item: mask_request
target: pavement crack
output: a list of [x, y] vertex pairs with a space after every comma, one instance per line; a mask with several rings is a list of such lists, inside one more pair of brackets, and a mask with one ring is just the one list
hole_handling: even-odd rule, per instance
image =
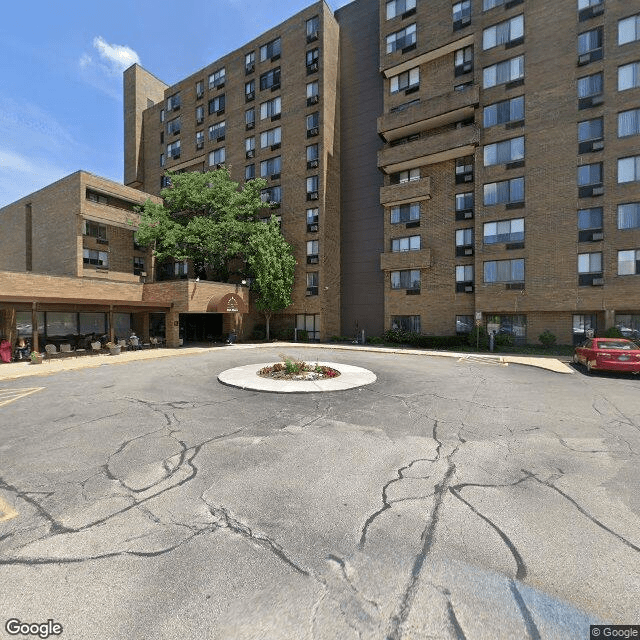
[[541, 640], [540, 633], [534, 621], [531, 613], [525, 603], [519, 590], [518, 589], [515, 581], [512, 578], [509, 583], [511, 593], [517, 605], [524, 622], [528, 640]]
[[448, 599], [447, 604], [447, 612], [450, 624], [452, 628], [455, 635], [455, 640], [467, 640], [466, 636], [458, 620], [454, 609], [450, 599]]

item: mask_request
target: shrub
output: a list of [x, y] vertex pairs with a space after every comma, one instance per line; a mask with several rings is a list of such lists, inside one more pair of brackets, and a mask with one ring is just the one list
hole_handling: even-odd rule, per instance
[[384, 342], [383, 338], [376, 336], [369, 336], [371, 337], [367, 337], [366, 342], [370, 344], [381, 344]]
[[474, 348], [478, 348], [481, 350], [488, 350], [489, 346], [488, 340], [488, 336], [486, 330], [483, 326], [475, 326], [472, 331], [468, 334], [467, 339], [467, 344]]
[[514, 337], [509, 334], [497, 334], [495, 337], [495, 347], [502, 348], [506, 347], [510, 348], [514, 346], [515, 342]]
[[605, 331], [603, 335], [603, 337], [610, 338], [622, 338], [624, 337], [622, 333], [618, 327], [611, 327]]
[[538, 339], [542, 345], [548, 348], [554, 346], [556, 343], [556, 336], [548, 330], [546, 330], [540, 334]]
[[294, 329], [291, 327], [285, 327], [281, 328], [274, 332], [271, 332], [271, 335], [282, 341], [292, 341], [294, 336]]
[[266, 329], [265, 325], [256, 325], [253, 330], [251, 336], [252, 339], [261, 340], [265, 339], [266, 335]]
[[308, 340], [308, 332], [305, 330], [298, 330], [297, 333], [297, 340], [303, 342], [309, 341]]

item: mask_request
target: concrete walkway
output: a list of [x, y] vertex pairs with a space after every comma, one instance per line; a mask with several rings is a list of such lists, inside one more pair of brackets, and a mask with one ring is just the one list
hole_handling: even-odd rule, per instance
[[479, 361], [484, 360], [504, 365], [515, 364], [537, 367], [558, 373], [569, 374], [574, 373], [573, 369], [556, 358], [546, 357], [529, 357], [510, 355], [467, 353], [460, 353], [445, 351], [432, 351], [415, 349], [335, 344], [272, 342], [252, 344], [222, 345], [211, 347], [187, 346], [173, 349], [163, 348], [123, 352], [116, 356], [101, 354], [59, 358], [51, 360], [45, 359], [41, 365], [32, 365], [24, 361], [0, 364], [0, 380], [9, 380], [32, 376], [46, 376], [65, 371], [128, 363], [132, 361], [147, 360], [159, 358], [187, 356], [219, 349], [243, 350], [266, 347], [287, 350], [300, 348], [311, 349], [377, 352], [454, 358], [461, 360]]

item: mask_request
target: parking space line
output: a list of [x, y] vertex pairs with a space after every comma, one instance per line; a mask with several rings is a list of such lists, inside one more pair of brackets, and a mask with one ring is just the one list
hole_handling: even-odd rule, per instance
[[0, 390], [0, 407], [4, 406], [14, 401], [25, 397], [36, 392], [44, 389], [46, 387], [36, 387], [34, 388], [12, 389], [6, 389]]

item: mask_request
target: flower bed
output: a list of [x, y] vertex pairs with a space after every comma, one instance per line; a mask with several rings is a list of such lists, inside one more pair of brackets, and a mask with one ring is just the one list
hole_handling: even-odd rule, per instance
[[335, 378], [340, 376], [340, 372], [328, 366], [297, 361], [289, 358], [284, 358], [282, 362], [275, 363], [257, 371], [257, 376], [278, 380], [318, 380]]

